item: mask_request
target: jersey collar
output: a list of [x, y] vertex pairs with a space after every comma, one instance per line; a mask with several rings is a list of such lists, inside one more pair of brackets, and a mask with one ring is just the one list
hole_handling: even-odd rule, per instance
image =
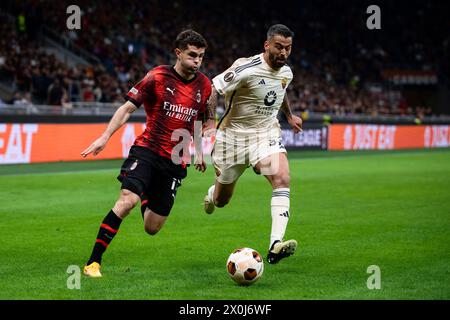
[[197, 75], [198, 77], [197, 72], [192, 79], [188, 80], [182, 77], [175, 69], [173, 65], [172, 65], [170, 69], [175, 76], [181, 81], [185, 84], [188, 84], [194, 81], [197, 77]]

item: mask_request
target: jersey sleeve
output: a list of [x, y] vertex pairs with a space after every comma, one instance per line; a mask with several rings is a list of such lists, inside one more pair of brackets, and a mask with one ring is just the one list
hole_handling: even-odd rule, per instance
[[238, 59], [231, 67], [222, 73], [213, 78], [213, 85], [220, 95], [225, 95], [238, 89], [242, 87], [246, 84], [248, 76], [247, 72], [242, 71], [238, 68], [240, 64]]
[[289, 67], [289, 74], [286, 87], [289, 87], [292, 82], [293, 78], [293, 74], [291, 69]]
[[140, 107], [144, 102], [144, 101], [148, 101], [153, 98], [154, 94], [155, 83], [155, 79], [154, 75], [150, 70], [143, 79], [130, 89], [125, 98], [129, 101], [133, 103], [136, 107]]

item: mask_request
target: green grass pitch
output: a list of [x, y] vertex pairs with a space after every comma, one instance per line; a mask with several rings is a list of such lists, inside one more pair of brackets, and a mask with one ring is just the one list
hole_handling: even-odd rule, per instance
[[[113, 205], [119, 191], [119, 183], [115, 180], [121, 161], [114, 161], [0, 166], [0, 299], [267, 299], [271, 300], [308, 299], [450, 299], [450, 149], [437, 150], [390, 152], [290, 152], [291, 178], [291, 216], [285, 237], [299, 240], [299, 250], [295, 255], [275, 265], [265, 264], [264, 274], [258, 282], [248, 287], [237, 286], [226, 274], [225, 265], [229, 254], [236, 248], [246, 246], [256, 249], [265, 257], [267, 250], [271, 223], [270, 212], [271, 188], [264, 178], [247, 169], [238, 184], [230, 205], [207, 216], [202, 209], [202, 198], [213, 181], [212, 166], [203, 175], [190, 168], [188, 176], [179, 190], [174, 208], [164, 228], [155, 237], [145, 234], [139, 209], [135, 209], [122, 225], [120, 231], [104, 255], [101, 279], [92, 279], [81, 276], [80, 289], [68, 289], [67, 281], [70, 274], [66, 272], [70, 265], [83, 266], [91, 251], [100, 222]], [[381, 289], [368, 290], [367, 281], [371, 275], [366, 269], [372, 265], [380, 266]]]

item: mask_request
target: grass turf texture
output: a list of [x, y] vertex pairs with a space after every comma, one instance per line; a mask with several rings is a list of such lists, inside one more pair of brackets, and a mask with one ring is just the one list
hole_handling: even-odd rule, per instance
[[[0, 166], [0, 242], [0, 299], [288, 299], [450, 299], [450, 149], [439, 150], [388, 152], [290, 152], [291, 182], [291, 216], [286, 235], [299, 241], [299, 252], [277, 265], [266, 264], [262, 278], [250, 287], [237, 286], [226, 274], [225, 262], [234, 248], [247, 246], [256, 249], [265, 257], [267, 250], [271, 225], [270, 210], [271, 188], [264, 178], [247, 169], [239, 181], [234, 197], [228, 206], [207, 216], [202, 210], [202, 198], [213, 180], [212, 166], [203, 175], [190, 168], [188, 176], [179, 190], [173, 211], [160, 233], [152, 237], [145, 233], [139, 209], [135, 209], [122, 225], [120, 231], [104, 255], [101, 280], [81, 277], [81, 290], [69, 290], [66, 283], [69, 275], [66, 271], [69, 265], [83, 266], [89, 256], [101, 221], [113, 205], [120, 189], [115, 178], [122, 161], [106, 161], [74, 163]], [[378, 265], [381, 270], [381, 290], [369, 290], [366, 285], [369, 265]]]

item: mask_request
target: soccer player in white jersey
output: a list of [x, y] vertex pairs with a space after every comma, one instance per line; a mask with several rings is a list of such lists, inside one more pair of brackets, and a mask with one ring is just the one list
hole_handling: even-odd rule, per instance
[[290, 213], [290, 180], [289, 165], [285, 149], [281, 142], [281, 131], [277, 116], [279, 109], [283, 111], [292, 129], [297, 133], [302, 131], [302, 119], [292, 114], [285, 90], [293, 79], [291, 68], [285, 64], [291, 52], [294, 33], [285, 25], [277, 24], [269, 28], [264, 46], [264, 52], [249, 58], [242, 58], [235, 61], [231, 67], [213, 79], [213, 92], [211, 98], [212, 103], [217, 100], [217, 93], [225, 95], [226, 111], [219, 122], [212, 157], [216, 173], [216, 180], [214, 185], [210, 187], [204, 199], [205, 211], [210, 214], [217, 207], [224, 207], [231, 199], [236, 182], [247, 167], [251, 165], [256, 173], [264, 175], [272, 186], [271, 212], [272, 224], [267, 262], [274, 264], [294, 253], [297, 248], [297, 240], [284, 240], [285, 233]]

